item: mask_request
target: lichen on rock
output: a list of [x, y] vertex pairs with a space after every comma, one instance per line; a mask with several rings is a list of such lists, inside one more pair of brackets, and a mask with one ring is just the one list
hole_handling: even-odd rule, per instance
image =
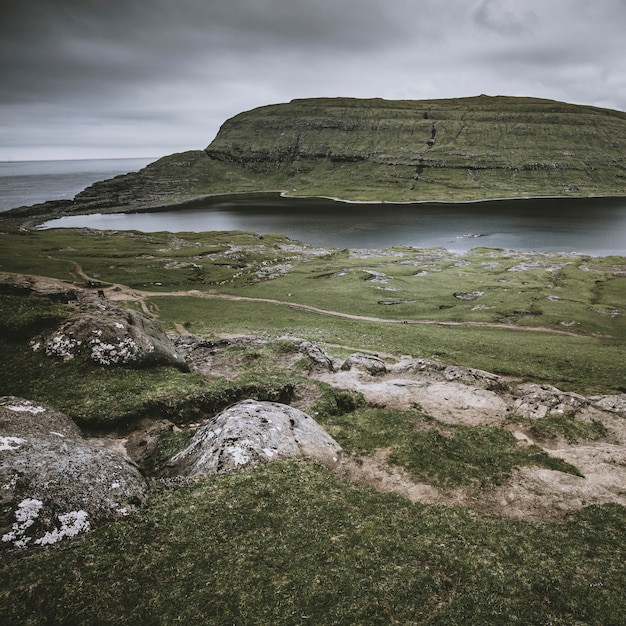
[[280, 403], [246, 400], [234, 405], [207, 421], [192, 438], [188, 446], [172, 458], [167, 465], [166, 473], [170, 475], [195, 476], [229, 472], [245, 466], [253, 466], [276, 459], [301, 456], [314, 459], [329, 466], [337, 463], [342, 450], [335, 440], [308, 415], [297, 409]]
[[101, 298], [86, 292], [80, 292], [77, 299], [75, 315], [50, 334], [32, 340], [30, 345], [34, 351], [43, 349], [48, 356], [69, 360], [81, 355], [100, 365], [106, 366], [119, 365], [172, 365], [186, 371], [188, 367], [183, 356], [178, 352], [170, 340], [157, 323], [139, 312], [118, 307]]
[[138, 468], [119, 453], [92, 445], [68, 417], [46, 405], [37, 404], [21, 398], [3, 396], [0, 402], [0, 548], [12, 546], [18, 548], [51, 544], [87, 531], [102, 521], [126, 515], [136, 509], [146, 498], [147, 485]]

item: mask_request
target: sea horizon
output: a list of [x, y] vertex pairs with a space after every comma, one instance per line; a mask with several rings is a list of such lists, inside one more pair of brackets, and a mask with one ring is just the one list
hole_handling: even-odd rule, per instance
[[96, 182], [141, 169], [157, 159], [150, 157], [121, 157], [119, 158], [19, 160], [0, 161], [0, 212], [23, 206], [28, 206], [54, 200], [70, 200], [83, 190]]

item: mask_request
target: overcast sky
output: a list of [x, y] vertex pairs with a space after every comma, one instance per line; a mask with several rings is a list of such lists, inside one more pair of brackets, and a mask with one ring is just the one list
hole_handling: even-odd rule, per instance
[[0, 13], [0, 160], [130, 157], [157, 157], [184, 150], [205, 148], [226, 119], [244, 110], [303, 97], [342, 96], [412, 99], [490, 95], [526, 95], [626, 110], [626, 0], [14, 0]]

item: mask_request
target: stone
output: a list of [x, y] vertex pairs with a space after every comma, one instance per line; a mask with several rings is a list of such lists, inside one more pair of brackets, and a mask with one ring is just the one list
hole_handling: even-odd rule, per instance
[[626, 417], [626, 394], [618, 394], [614, 395], [608, 395], [592, 396], [590, 399], [594, 407], [604, 411], [618, 414], [622, 417]]
[[151, 365], [168, 365], [177, 367], [185, 372], [189, 370], [184, 358], [175, 348], [171, 341], [155, 321], [136, 311], [120, 308], [97, 296], [86, 292], [79, 292], [77, 300], [77, 313], [50, 334], [32, 341], [30, 346], [35, 350], [43, 349], [48, 356], [70, 360], [79, 355], [85, 355], [97, 364], [108, 366], [121, 364], [138, 366]]
[[172, 458], [166, 465], [166, 474], [190, 477], [230, 472], [246, 466], [254, 466], [277, 459], [292, 457], [306, 457], [331, 466], [337, 463], [342, 451], [336, 441], [308, 415], [297, 409], [280, 403], [251, 400], [245, 400], [230, 407], [206, 422], [191, 439], [187, 447]]
[[504, 379], [495, 374], [474, 368], [448, 365], [440, 362], [427, 359], [404, 359], [393, 369], [398, 372], [419, 372], [427, 374], [432, 378], [439, 381], [456, 382], [492, 391], [498, 391], [503, 392], [508, 390], [508, 384]]
[[309, 358], [311, 363], [311, 370], [320, 371], [326, 371], [331, 372], [335, 370], [333, 362], [329, 355], [321, 348], [317, 344], [304, 340], [298, 344], [298, 350]]
[[90, 444], [88, 439], [83, 438], [77, 426], [64, 414], [46, 405], [11, 396], [2, 396], [0, 402], [0, 549], [11, 547], [21, 548], [51, 544], [87, 531], [104, 521], [129, 515], [146, 500], [147, 485], [138, 468], [119, 453]]
[[588, 399], [576, 393], [564, 392], [553, 386], [530, 383], [524, 383], [514, 388], [513, 393], [516, 398], [512, 410], [518, 415], [524, 417], [538, 419], [548, 416], [573, 416], [590, 404]]
[[476, 292], [462, 293], [458, 292], [453, 294], [454, 298], [464, 301], [473, 301], [484, 295], [484, 291], [474, 291]]
[[354, 353], [347, 358], [341, 367], [341, 370], [346, 371], [354, 368], [363, 370], [371, 374], [383, 374], [387, 372], [387, 368], [383, 360], [377, 356], [361, 353]]

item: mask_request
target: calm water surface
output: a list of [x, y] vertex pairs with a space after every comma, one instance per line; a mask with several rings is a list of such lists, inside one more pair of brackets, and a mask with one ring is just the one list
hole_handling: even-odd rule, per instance
[[289, 199], [277, 197], [270, 200], [244, 199], [228, 202], [209, 202], [189, 208], [155, 213], [96, 215], [63, 218], [46, 223], [46, 227], [89, 227], [98, 229], [191, 232], [215, 230], [247, 230], [260, 233], [281, 232], [294, 239], [315, 245], [343, 248], [382, 248], [394, 245], [409, 245], [419, 247], [441, 246], [454, 251], [464, 251], [480, 246], [529, 251], [576, 252], [598, 256], [626, 255], [626, 198], [505, 200], [460, 204], [429, 203], [408, 205], [386, 204], [351, 204], [319, 199]]

